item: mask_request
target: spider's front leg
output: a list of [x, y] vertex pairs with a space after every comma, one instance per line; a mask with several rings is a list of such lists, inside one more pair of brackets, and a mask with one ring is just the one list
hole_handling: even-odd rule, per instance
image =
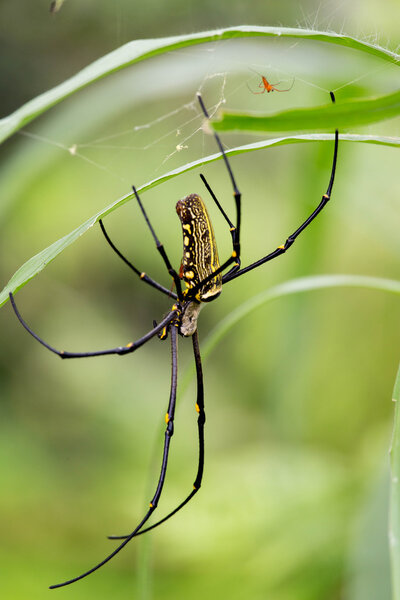
[[22, 317], [16, 305], [13, 294], [10, 291], [9, 296], [12, 307], [19, 321], [32, 337], [49, 350], [63, 359], [90, 357], [114, 354], [119, 355], [129, 354], [133, 352], [143, 345], [171, 323], [178, 313], [179, 308], [175, 304], [165, 318], [146, 334], [137, 340], [129, 343], [123, 346], [119, 346], [114, 348], [97, 351], [81, 352], [73, 352], [58, 350], [46, 342], [35, 333], [27, 324]]
[[122, 259], [125, 264], [139, 276], [140, 280], [148, 284], [154, 288], [158, 290], [172, 298], [176, 299], [178, 298], [177, 294], [166, 288], [150, 277], [145, 272], [141, 271], [130, 262], [120, 251], [115, 245], [110, 238], [101, 219], [100, 218], [99, 222], [102, 232], [106, 240], [110, 246], [118, 256]]
[[169, 274], [172, 278], [176, 287], [177, 293], [172, 292], [157, 282], [146, 274], [138, 269], [118, 250], [106, 231], [103, 223], [101, 219], [99, 221], [100, 227], [107, 242], [114, 251], [123, 261], [130, 268], [139, 276], [141, 280], [167, 295], [175, 299], [179, 299], [180, 303], [183, 299], [183, 296], [181, 286], [180, 276], [172, 266], [168, 256], [163, 245], [159, 240], [145, 210], [135, 186], [131, 186], [141, 211], [155, 243], [158, 251], [163, 260]]
[[171, 439], [174, 432], [174, 419], [176, 402], [177, 384], [177, 331], [179, 324], [178, 318], [174, 318], [174, 321], [171, 326], [171, 360], [172, 364], [171, 373], [171, 381], [170, 394], [167, 412], [165, 418], [166, 426], [161, 470], [154, 495], [151, 500], [147, 512], [136, 528], [132, 531], [117, 548], [98, 564], [82, 574], [76, 577], [59, 584], [51, 585], [50, 589], [66, 586], [86, 577], [103, 566], [125, 547], [129, 541], [135, 537], [156, 509], [160, 498], [165, 480]]
[[[262, 258], [247, 266], [231, 274], [228, 273], [223, 280], [224, 283], [244, 274], [245, 273], [285, 253], [293, 244], [298, 237], [312, 222], [320, 213], [329, 201], [331, 197], [336, 171], [338, 153], [339, 137], [339, 133], [336, 128], [335, 133], [333, 154], [330, 178], [329, 181], [326, 192], [322, 195], [321, 201], [311, 214], [305, 220], [292, 234], [287, 237], [286, 241], [277, 248]], [[330, 92], [331, 101], [334, 105], [335, 102], [335, 97], [333, 92]]]
[[[220, 204], [211, 188], [203, 175], [200, 176], [202, 180], [220, 211], [229, 225], [232, 239], [232, 244], [233, 248], [231, 256], [214, 270], [190, 288], [191, 297], [195, 297], [203, 287], [220, 275], [225, 269], [234, 263], [232, 269], [222, 277], [222, 284], [228, 276], [236, 272], [240, 269], [240, 256], [241, 252], [240, 247], [241, 207], [241, 193], [238, 189], [234, 175], [228, 159], [226, 155], [221, 141], [217, 133], [213, 130], [213, 134], [223, 159], [231, 181], [236, 208], [236, 226], [232, 223]], [[210, 118], [200, 93], [197, 96], [200, 106], [206, 118]]]

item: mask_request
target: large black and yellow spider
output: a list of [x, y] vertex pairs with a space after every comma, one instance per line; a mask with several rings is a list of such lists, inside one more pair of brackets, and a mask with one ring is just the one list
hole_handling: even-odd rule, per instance
[[[141, 338], [124, 346], [92, 352], [74, 352], [60, 351], [51, 346], [34, 333], [21, 317], [11, 292], [10, 299], [14, 310], [20, 322], [31, 335], [49, 350], [64, 359], [100, 356], [110, 354], [125, 355], [133, 352], [157, 335], [161, 340], [170, 335], [172, 366], [170, 394], [165, 420], [166, 426], [161, 470], [155, 491], [145, 515], [137, 526], [129, 535], [111, 537], [123, 540], [112, 553], [95, 566], [77, 577], [50, 587], [57, 588], [76, 582], [97, 570], [117, 554], [133, 538], [160, 525], [175, 514], [190, 501], [200, 488], [202, 480], [204, 464], [204, 427], [205, 421], [203, 377], [197, 330], [197, 322], [200, 311], [204, 304], [212, 301], [220, 295], [223, 285], [244, 274], [285, 253], [304, 229], [314, 220], [330, 199], [335, 176], [338, 148], [338, 133], [336, 129], [330, 180], [326, 191], [317, 207], [305, 221], [276, 249], [248, 266], [241, 267], [240, 251], [241, 195], [238, 189], [231, 167], [218, 135], [213, 132], [231, 181], [236, 207], [236, 225], [232, 223], [203, 175], [199, 175], [230, 228], [233, 249], [230, 257], [220, 265], [213, 228], [203, 200], [196, 194], [191, 194], [176, 203], [176, 210], [181, 222], [183, 237], [183, 256], [179, 272], [173, 268], [163, 246], [158, 239], [135, 188], [133, 190], [148, 227], [154, 239], [156, 246], [175, 285], [176, 293], [169, 290], [138, 269], [118, 250], [110, 239], [101, 220], [100, 226], [107, 241], [120, 258], [145, 282], [174, 300], [173, 306], [165, 317]], [[178, 335], [192, 338], [193, 350], [197, 376], [197, 398], [195, 406], [197, 413], [199, 452], [197, 471], [192, 491], [172, 512], [154, 524], [144, 528], [145, 524], [156, 509], [162, 492], [166, 474], [171, 439], [174, 432], [174, 420], [177, 386], [177, 347]], [[199, 93], [198, 100], [205, 117], [210, 118]], [[331, 100], [335, 102], [334, 94], [330, 92]], [[182, 289], [182, 278], [186, 287]]]

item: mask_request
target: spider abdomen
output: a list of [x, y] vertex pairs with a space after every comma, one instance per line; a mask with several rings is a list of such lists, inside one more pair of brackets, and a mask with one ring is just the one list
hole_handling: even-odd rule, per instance
[[[205, 204], [199, 195], [193, 193], [176, 203], [176, 210], [182, 225], [183, 243], [183, 254], [180, 274], [187, 286], [188, 291], [214, 273], [220, 266], [213, 228]], [[222, 285], [222, 276], [219, 274], [202, 285], [195, 296], [198, 302], [208, 302], [216, 298], [221, 293]]]

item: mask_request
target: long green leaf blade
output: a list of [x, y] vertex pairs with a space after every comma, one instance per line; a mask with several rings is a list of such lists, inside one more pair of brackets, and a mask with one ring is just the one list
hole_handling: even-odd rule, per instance
[[400, 365], [399, 367], [393, 393], [393, 400], [395, 403], [395, 411], [393, 435], [390, 453], [391, 475], [390, 509], [389, 518], [389, 546], [391, 558], [392, 582], [392, 596], [393, 600], [400, 600]]
[[270, 37], [289, 38], [319, 41], [339, 45], [370, 54], [390, 63], [398, 64], [400, 60], [400, 55], [384, 48], [343, 34], [296, 28], [248, 26], [239, 26], [185, 35], [156, 39], [135, 40], [124, 45], [87, 66], [75, 75], [57, 86], [38, 96], [22, 106], [9, 116], [0, 120], [0, 142], [4, 140], [50, 108], [79, 90], [100, 79], [110, 74], [135, 63], [164, 53], [194, 45], [219, 41], [232, 38], [255, 37]]
[[[334, 274], [330, 275], [309, 276], [290, 280], [267, 289], [246, 301], [222, 319], [210, 333], [201, 345], [203, 363], [220, 342], [237, 324], [254, 311], [261, 308], [270, 302], [285, 296], [336, 287], [340, 288], [347, 287], [368, 289], [392, 293], [400, 295], [400, 281], [359, 275]], [[396, 439], [396, 458], [397, 474], [400, 482], [400, 411], [398, 406], [396, 436], [392, 439]], [[186, 368], [182, 379], [180, 394], [183, 395], [195, 372], [195, 366], [191, 365]], [[399, 540], [400, 530], [400, 490], [396, 488], [397, 496], [396, 512], [397, 538]], [[398, 397], [400, 397], [400, 371], [397, 382], [398, 388]], [[396, 560], [400, 559], [400, 548], [397, 547]], [[400, 587], [400, 576], [398, 573], [398, 584]], [[400, 600], [400, 595], [393, 599]]]
[[290, 131], [317, 131], [341, 129], [374, 123], [395, 117], [400, 114], [400, 90], [394, 93], [376, 98], [343, 101], [339, 104], [329, 104], [325, 106], [284, 111], [270, 115], [258, 114], [251, 114], [233, 111], [221, 111], [213, 122], [213, 126], [216, 130], [223, 131], [227, 130], [261, 132]]
[[[400, 281], [357, 275], [322, 275], [300, 278], [288, 281], [266, 290], [251, 298], [233, 311], [217, 325], [207, 338], [202, 346], [202, 356], [207, 356], [225, 335], [240, 321], [247, 315], [271, 301], [286, 295], [296, 294], [320, 289], [336, 287], [353, 287], [366, 288], [384, 291], [400, 295]], [[399, 470], [400, 468], [400, 455], [399, 457]]]
[[[100, 220], [133, 198], [133, 194], [129, 193], [106, 207], [89, 218], [77, 228], [31, 258], [20, 267], [11, 278], [0, 294], [0, 306], [4, 304], [8, 299], [9, 292], [15, 292], [41, 271], [64, 250]], [[262, 141], [233, 148], [226, 151], [227, 156], [231, 156], [286, 144], [311, 142], [332, 141], [334, 138], [333, 134], [310, 134], [308, 135], [298, 135], [281, 137]], [[213, 154], [185, 165], [169, 172], [139, 187], [138, 192], [142, 194], [146, 191], [166, 181], [200, 166], [205, 165], [220, 159], [221, 154]], [[400, 138], [395, 138], [347, 134], [339, 137], [341, 141], [358, 142], [382, 145], [392, 147], [400, 147]]]

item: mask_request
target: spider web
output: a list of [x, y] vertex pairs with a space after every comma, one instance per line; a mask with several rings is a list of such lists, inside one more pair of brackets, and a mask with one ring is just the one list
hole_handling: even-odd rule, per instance
[[[223, 106], [269, 112], [305, 105], [324, 103], [331, 88], [336, 92], [347, 87], [378, 81], [379, 76], [384, 76], [395, 66], [377, 61], [371, 70], [371, 61], [358, 60], [347, 60], [345, 66], [335, 67], [321, 76], [321, 66], [310, 57], [310, 47], [299, 41], [289, 43], [278, 39], [254, 42], [232, 39], [213, 44], [172, 52], [154, 65], [155, 73], [149, 83], [148, 78], [152, 68], [145, 64], [140, 66], [137, 84], [140, 98], [137, 104], [133, 92], [127, 126], [121, 128], [115, 115], [111, 112], [111, 125], [106, 119], [93, 136], [82, 128], [70, 142], [70, 131], [56, 139], [33, 127], [19, 133], [36, 143], [52, 146], [100, 171], [108, 178], [117, 179], [129, 189], [132, 183], [138, 186], [148, 180], [205, 154], [205, 140], [204, 119], [196, 98], [196, 91], [202, 94], [211, 117]], [[260, 81], [263, 74], [271, 84], [279, 84], [282, 89], [293, 86], [288, 94], [260, 94]], [[126, 163], [134, 164], [138, 156], [147, 158], [146, 168], [138, 173], [133, 169], [126, 170]], [[321, 53], [331, 68], [335, 66], [325, 46], [321, 44]], [[162, 75], [170, 61], [177, 83], [170, 81], [172, 75]], [[163, 93], [167, 96], [171, 109], [159, 111], [164, 108]], [[193, 74], [193, 64], [198, 65], [198, 75]], [[134, 67], [128, 70], [130, 77], [134, 77]]]

